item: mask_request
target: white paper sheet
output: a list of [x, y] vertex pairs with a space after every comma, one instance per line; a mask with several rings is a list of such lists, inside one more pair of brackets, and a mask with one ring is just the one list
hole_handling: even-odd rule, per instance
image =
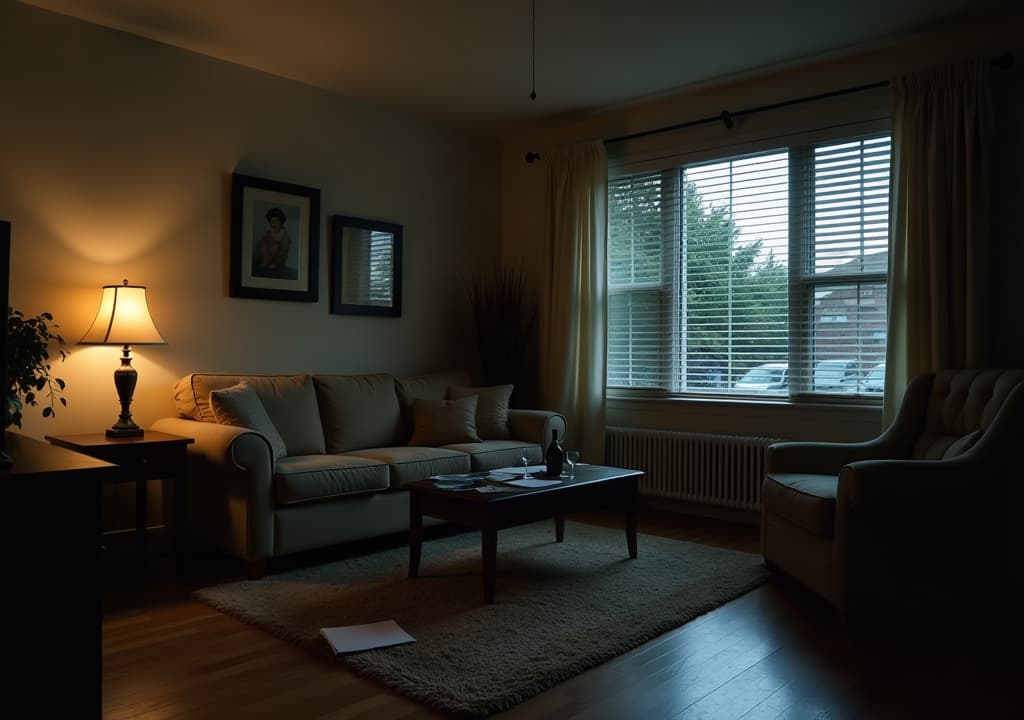
[[529, 488], [536, 488], [549, 486], [559, 484], [563, 481], [559, 480], [553, 480], [529, 478], [522, 478], [524, 479], [519, 479], [507, 481], [505, 484]]
[[414, 638], [403, 630], [395, 621], [389, 620], [369, 624], [337, 627], [321, 628], [320, 633], [326, 639], [336, 655], [344, 655], [357, 653], [376, 648], [400, 645], [415, 642]]
[[[521, 478], [523, 475], [524, 467], [520, 465], [521, 466], [512, 466], [495, 469], [490, 471], [491, 474], [505, 475], [509, 475]], [[529, 473], [542, 473], [546, 471], [546, 465], [531, 465], [526, 467], [526, 471]]]

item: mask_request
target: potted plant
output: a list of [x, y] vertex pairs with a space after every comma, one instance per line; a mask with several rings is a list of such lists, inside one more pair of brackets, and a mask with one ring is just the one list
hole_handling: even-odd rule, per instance
[[14, 425], [21, 429], [24, 407], [37, 406], [42, 398], [44, 405], [42, 412], [43, 417], [54, 417], [57, 402], [66, 407], [67, 401], [62, 395], [66, 385], [64, 380], [51, 374], [51, 346], [55, 345], [61, 361], [67, 357], [64, 339], [55, 331], [60, 327], [53, 321], [53, 317], [48, 311], [34, 317], [25, 317], [22, 312], [9, 308], [7, 327], [7, 381], [5, 409], [5, 428]]
[[[535, 325], [537, 308], [526, 290], [525, 274], [519, 266], [500, 264], [489, 270], [476, 273], [469, 287], [469, 300], [473, 311], [482, 376], [483, 385], [512, 384], [518, 389], [522, 376], [526, 353]], [[515, 390], [512, 397], [518, 396]]]

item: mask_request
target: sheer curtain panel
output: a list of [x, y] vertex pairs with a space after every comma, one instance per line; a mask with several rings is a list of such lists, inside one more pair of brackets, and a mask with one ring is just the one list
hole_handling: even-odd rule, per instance
[[893, 145], [892, 171], [890, 296], [885, 405], [885, 424], [893, 419], [909, 377], [950, 367], [983, 367], [992, 364], [994, 349], [994, 293], [992, 289], [994, 246], [989, 198], [993, 189], [991, 68], [989, 61], [979, 60], [898, 77], [891, 82]]
[[548, 181], [545, 214], [545, 235], [544, 282], [542, 287], [540, 313], [540, 391], [544, 406], [561, 411], [566, 416], [568, 429], [567, 446], [580, 450], [583, 462], [601, 463], [604, 450], [606, 365], [606, 257], [607, 157], [601, 140], [562, 147], [548, 154]]

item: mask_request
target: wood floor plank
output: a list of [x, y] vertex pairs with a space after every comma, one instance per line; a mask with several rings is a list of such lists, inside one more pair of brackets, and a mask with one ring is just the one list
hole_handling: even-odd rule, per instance
[[[904, 718], [1012, 717], [1011, 700], [1019, 697], [1024, 675], [1014, 654], [986, 643], [964, 643], [939, 631], [930, 638], [899, 633], [860, 633], [842, 628], [829, 606], [792, 583], [775, 580], [637, 648], [494, 716], [506, 720], [581, 718], [587, 720], [731, 718]], [[403, 720], [443, 716], [353, 673], [341, 663], [309, 654], [292, 645], [193, 600], [187, 587], [171, 583], [117, 591], [105, 599], [104, 642], [104, 717], [108, 720], [196, 720], [232, 718], [307, 720]], [[640, 532], [750, 552], [758, 551], [757, 527], [645, 510], [640, 517]], [[572, 518], [618, 528], [622, 518], [598, 513]]]

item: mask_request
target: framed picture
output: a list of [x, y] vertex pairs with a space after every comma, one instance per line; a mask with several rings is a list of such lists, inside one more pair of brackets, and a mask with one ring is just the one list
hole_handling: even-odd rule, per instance
[[331, 313], [401, 317], [402, 275], [402, 225], [335, 214], [332, 218], [332, 236], [330, 249]]
[[310, 302], [318, 301], [318, 267], [320, 208], [320, 190], [236, 173], [232, 177], [230, 284], [230, 296]]

